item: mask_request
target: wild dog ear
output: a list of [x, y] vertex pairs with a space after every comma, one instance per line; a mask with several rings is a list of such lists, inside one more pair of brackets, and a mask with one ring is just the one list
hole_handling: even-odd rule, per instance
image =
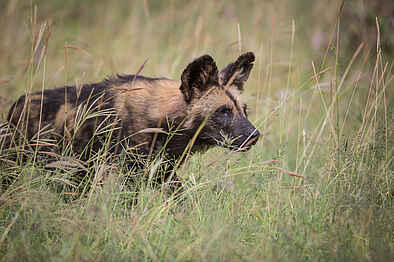
[[211, 85], [218, 84], [218, 70], [215, 62], [213, 58], [209, 55], [205, 55], [198, 58], [188, 65], [182, 74], [181, 78], [182, 84], [180, 88], [185, 97], [186, 102], [190, 102], [194, 97], [198, 97], [202, 95]]
[[243, 91], [243, 84], [247, 81], [252, 68], [254, 64], [253, 63], [255, 60], [255, 56], [253, 52], [247, 52], [238, 57], [238, 58], [235, 62], [228, 65], [220, 72], [219, 77], [220, 85], [225, 86], [235, 74], [233, 81], [232, 79], [232, 84], [238, 87], [239, 90]]

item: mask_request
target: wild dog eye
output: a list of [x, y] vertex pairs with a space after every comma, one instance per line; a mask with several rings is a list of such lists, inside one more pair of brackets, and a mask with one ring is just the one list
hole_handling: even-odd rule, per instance
[[217, 114], [221, 115], [230, 116], [228, 117], [232, 116], [232, 109], [228, 107], [224, 106], [222, 107], [220, 107], [216, 112]]

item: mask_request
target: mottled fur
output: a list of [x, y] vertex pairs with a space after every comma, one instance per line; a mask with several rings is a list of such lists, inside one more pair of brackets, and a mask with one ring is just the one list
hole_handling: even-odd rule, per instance
[[[29, 142], [41, 136], [39, 130], [44, 127], [53, 128], [52, 137], [59, 141], [72, 141], [73, 151], [86, 157], [97, 152], [105, 143], [106, 139], [111, 140], [109, 151], [116, 153], [125, 148], [131, 148], [144, 157], [159, 152], [165, 144], [165, 154], [169, 159], [178, 160], [184, 155], [185, 150], [191, 153], [204, 150], [216, 145], [228, 146], [237, 149], [247, 149], [258, 140], [259, 132], [247, 119], [246, 106], [241, 100], [241, 94], [245, 83], [253, 66], [254, 58], [253, 53], [245, 53], [219, 73], [212, 57], [205, 55], [195, 60], [186, 67], [179, 81], [162, 78], [152, 78], [130, 75], [119, 75], [94, 84], [86, 84], [82, 86], [68, 86], [20, 97], [10, 110], [8, 117], [10, 124], [18, 128]], [[195, 135], [199, 131], [191, 148], [187, 147]]]

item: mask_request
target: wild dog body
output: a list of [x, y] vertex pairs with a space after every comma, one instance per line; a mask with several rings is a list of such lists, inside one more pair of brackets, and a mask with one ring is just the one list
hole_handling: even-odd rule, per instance
[[[258, 140], [259, 133], [253, 125], [247, 120], [246, 105], [242, 103], [240, 96], [243, 90], [243, 86], [253, 66], [254, 58], [253, 53], [246, 53], [230, 64], [219, 73], [213, 59], [207, 55], [200, 57], [188, 65], [184, 71], [180, 81], [167, 79], [128, 75], [110, 78], [100, 83], [83, 85], [82, 87], [71, 86], [35, 93], [27, 97], [23, 96], [12, 106], [8, 118], [9, 122], [23, 132], [29, 142], [44, 136], [43, 128], [52, 128], [54, 132], [50, 132], [58, 141], [72, 139], [73, 150], [79, 154], [91, 155], [99, 151], [108, 138], [111, 142], [110, 152], [118, 152], [119, 148], [132, 148], [144, 157], [159, 152], [163, 147], [169, 159], [178, 160], [186, 150], [191, 153], [204, 150], [216, 145], [230, 146], [234, 148], [247, 149]], [[226, 144], [226, 140], [232, 142]]]

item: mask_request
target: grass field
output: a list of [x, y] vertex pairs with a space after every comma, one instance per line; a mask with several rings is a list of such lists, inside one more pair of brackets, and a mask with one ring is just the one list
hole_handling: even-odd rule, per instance
[[[182, 202], [146, 185], [130, 185], [124, 182], [129, 174], [122, 168], [107, 162], [104, 155], [97, 158], [90, 171], [90, 190], [79, 196], [81, 189], [74, 182], [72, 175], [75, 170], [86, 168], [73, 155], [65, 155], [52, 170], [32, 152], [25, 152], [31, 158], [23, 164], [10, 160], [0, 136], [0, 172], [2, 179], [8, 176], [16, 177], [15, 182], [6, 190], [0, 191], [0, 261], [388, 261], [394, 256], [393, 161], [394, 136], [393, 105], [393, 57], [387, 54], [394, 51], [380, 48], [391, 35], [384, 17], [373, 18], [374, 45], [365, 42], [349, 43], [347, 32], [355, 24], [345, 24], [347, 17], [341, 15], [340, 1], [263, 1], [124, 1], [24, 1], [11, 0], [0, 3], [0, 112], [4, 123], [9, 106], [22, 94], [63, 85], [100, 81], [108, 75], [119, 73], [135, 74], [147, 59], [141, 75], [162, 76], [178, 79], [186, 65], [195, 58], [206, 53], [214, 56], [220, 69], [232, 61], [242, 52], [254, 51], [257, 60], [245, 89], [245, 99], [251, 108], [250, 119], [264, 135], [249, 152], [235, 154], [219, 147], [193, 157], [177, 171], [186, 187]], [[359, 10], [360, 6], [346, 0], [342, 11]]]

